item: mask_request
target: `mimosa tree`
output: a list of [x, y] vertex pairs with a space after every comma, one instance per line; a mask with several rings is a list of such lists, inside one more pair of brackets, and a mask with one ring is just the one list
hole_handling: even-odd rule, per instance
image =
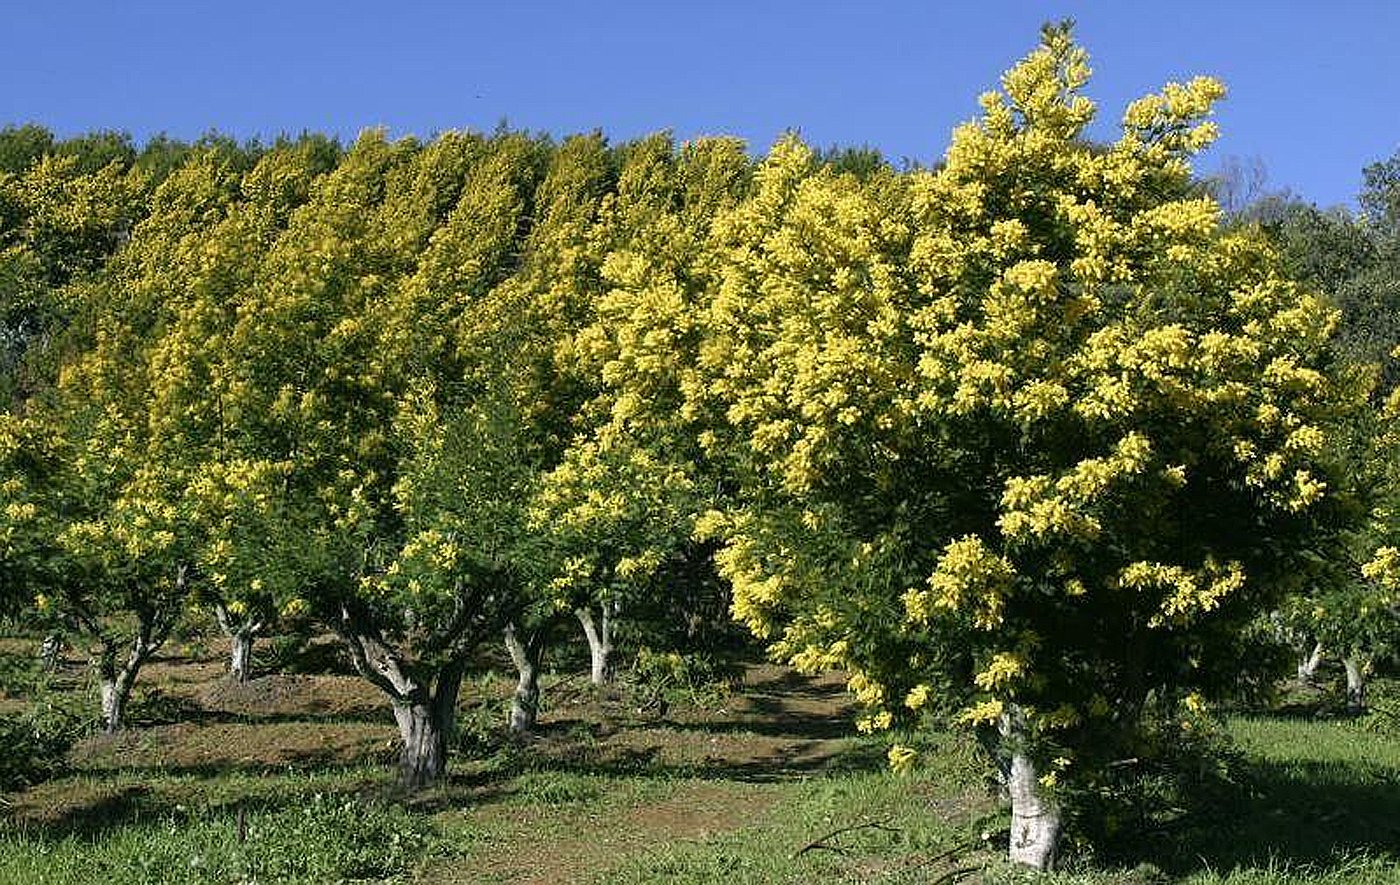
[[[1055, 784], [1089, 778], [1132, 741], [1147, 714], [1229, 689], [1247, 655], [1240, 628], [1275, 602], [1331, 517], [1327, 433], [1358, 397], [1329, 375], [1328, 338], [1336, 319], [1323, 302], [1282, 277], [1270, 247], [1249, 235], [1221, 231], [1218, 206], [1192, 186], [1189, 158], [1217, 136], [1208, 114], [1225, 90], [1208, 77], [1173, 85], [1128, 106], [1118, 141], [1099, 147], [1083, 137], [1096, 107], [1080, 93], [1089, 76], [1087, 57], [1065, 28], [1046, 28], [1042, 44], [981, 99], [983, 115], [956, 130], [941, 168], [859, 178], [820, 166], [812, 152], [792, 138], [778, 144], [758, 172], [753, 196], [715, 221], [707, 253], [692, 264], [665, 354], [656, 357], [683, 400], [654, 414], [658, 423], [687, 418], [708, 459], [724, 465], [737, 494], [699, 528], [722, 541], [721, 570], [734, 584], [734, 612], [782, 658], [806, 669], [844, 668], [867, 711], [858, 725], [873, 731], [951, 703], [992, 749], [1012, 803], [1011, 858], [1041, 868], [1051, 865], [1062, 820]], [[619, 402], [654, 384], [654, 372], [618, 372]], [[610, 334], [624, 352], [658, 340], [624, 324]], [[638, 278], [634, 301], [659, 298], [654, 280]], [[912, 753], [897, 747], [891, 762], [908, 765]]]

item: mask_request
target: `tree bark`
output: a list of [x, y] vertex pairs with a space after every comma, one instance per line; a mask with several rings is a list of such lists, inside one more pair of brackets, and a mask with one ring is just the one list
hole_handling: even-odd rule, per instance
[[62, 656], [65, 643], [62, 634], [56, 632], [48, 635], [41, 643], [39, 657], [44, 671], [52, 673], [57, 670], [62, 661]]
[[453, 662], [437, 672], [434, 689], [425, 685], [410, 690], [408, 695], [393, 698], [393, 708], [403, 744], [400, 754], [399, 771], [400, 784], [407, 789], [416, 790], [432, 785], [446, 777], [448, 744], [455, 727], [456, 704], [464, 669], [463, 662]]
[[101, 713], [103, 729], [107, 734], [114, 734], [122, 729], [126, 703], [130, 693], [130, 682], [113, 678], [101, 677], [100, 682], [100, 691]]
[[241, 631], [230, 637], [231, 647], [229, 676], [232, 680], [239, 683], [246, 683], [251, 675], [251, 658], [254, 640], [254, 633], [247, 631]]
[[510, 732], [518, 736], [529, 734], [535, 729], [539, 706], [539, 671], [545, 643], [543, 629], [520, 631], [514, 623], [506, 625], [505, 642], [518, 673], [518, 681], [512, 700], [509, 722]]
[[446, 776], [448, 744], [454, 730], [457, 699], [466, 664], [464, 652], [435, 668], [412, 663], [393, 648], [373, 629], [344, 611], [338, 629], [361, 675], [389, 695], [403, 744], [399, 762], [399, 782], [406, 790], [415, 791], [436, 783]]
[[261, 619], [246, 620], [236, 624], [233, 614], [221, 603], [215, 603], [215, 614], [221, 628], [230, 641], [230, 655], [229, 676], [234, 682], [245, 683], [251, 676], [251, 658], [253, 646], [256, 637], [263, 627]]
[[123, 729], [126, 706], [140, 668], [154, 650], [145, 629], [140, 628], [125, 662], [119, 666], [117, 662], [117, 650], [114, 644], [104, 643], [97, 666], [99, 681], [102, 724], [106, 733], [113, 734]]
[[1034, 762], [1025, 745], [1025, 720], [1021, 711], [1014, 706], [1002, 717], [1000, 729], [1003, 740], [1009, 745], [1012, 754], [1006, 783], [1012, 808], [1009, 860], [1043, 871], [1053, 869], [1062, 822], [1062, 812], [1059, 804], [1046, 794]]
[[1317, 642], [1310, 653], [1300, 661], [1297, 670], [1297, 676], [1300, 682], [1311, 683], [1315, 677], [1323, 656], [1323, 647], [1321, 642]]
[[401, 785], [410, 790], [417, 790], [437, 782], [445, 776], [447, 765], [447, 744], [451, 723], [445, 723], [433, 704], [394, 700], [393, 708], [403, 744], [400, 754], [399, 777]]
[[1349, 655], [1343, 659], [1346, 676], [1346, 696], [1348, 713], [1359, 714], [1366, 710], [1366, 695], [1365, 666], [1363, 661], [1356, 655]]
[[605, 685], [611, 681], [613, 674], [613, 662], [612, 627], [610, 613], [611, 603], [604, 602], [601, 607], [601, 616], [596, 620], [590, 608], [584, 606], [576, 610], [576, 615], [582, 625], [589, 645], [591, 661], [591, 682], [596, 685]]
[[132, 608], [136, 621], [136, 630], [124, 660], [119, 662], [121, 641], [109, 632], [99, 614], [81, 609], [71, 613], [71, 627], [91, 640], [88, 649], [89, 658], [98, 677], [103, 729], [110, 734], [119, 731], [124, 726], [125, 707], [140, 668], [164, 644], [180, 615], [187, 592], [188, 567], [182, 563], [176, 567], [172, 586], [173, 594], [159, 592], [158, 588], [147, 587], [151, 592]]

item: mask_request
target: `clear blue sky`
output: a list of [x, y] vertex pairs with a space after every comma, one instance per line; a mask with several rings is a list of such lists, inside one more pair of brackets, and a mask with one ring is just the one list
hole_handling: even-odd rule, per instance
[[718, 0], [622, 2], [373, 2], [309, 0], [202, 2], [0, 0], [0, 123], [39, 122], [65, 136], [94, 128], [123, 128], [141, 140], [158, 131], [189, 139], [213, 128], [241, 137], [311, 129], [351, 137], [365, 126], [384, 125], [393, 133], [427, 135], [446, 128], [490, 129], [504, 117], [514, 126], [562, 134], [600, 128], [616, 140], [670, 128], [679, 138], [718, 133], [737, 134], [762, 151], [783, 129], [796, 128], [815, 145], [869, 143], [891, 156], [931, 161], [942, 155], [951, 126], [976, 114], [975, 97], [1034, 44], [1042, 21], [1072, 16], [1096, 68], [1089, 94], [1099, 101], [1103, 136], [1126, 101], [1171, 80], [1208, 72], [1225, 80], [1232, 93], [1218, 115], [1225, 136], [1200, 167], [1210, 173], [1227, 155], [1264, 160], [1272, 188], [1289, 188], [1322, 205], [1353, 200], [1363, 166], [1400, 149], [1400, 0], [1207, 2], [907, 2]]

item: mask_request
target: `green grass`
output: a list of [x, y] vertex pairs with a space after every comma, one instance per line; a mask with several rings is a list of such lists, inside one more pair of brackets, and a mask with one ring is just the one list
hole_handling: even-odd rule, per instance
[[[240, 719], [236, 733], [214, 720], [186, 731], [140, 730], [129, 743], [89, 742], [76, 750], [67, 775], [0, 797], [0, 885], [281, 882], [510, 883], [524, 880], [629, 885], [672, 883], [1034, 883], [1042, 885], [1366, 885], [1400, 881], [1400, 734], [1380, 720], [1316, 719], [1304, 714], [1239, 716], [1223, 723], [1237, 750], [1229, 765], [1175, 809], [1153, 808], [1093, 847], [1069, 841], [1060, 873], [1038, 877], [1004, 862], [1006, 814], [986, 788], [984, 765], [965, 736], [930, 735], [919, 772], [901, 778], [885, 769], [881, 739], [840, 736], [823, 717], [837, 707], [831, 692], [768, 676], [747, 707], [728, 697], [709, 710], [661, 722], [633, 716], [625, 703], [612, 710], [590, 695], [559, 713], [540, 741], [523, 746], [496, 743], [488, 759], [456, 759], [449, 784], [410, 798], [393, 789], [384, 746], [322, 762], [272, 763], [288, 723]], [[231, 733], [250, 743], [232, 756], [261, 752], [269, 756], [234, 765], [199, 763], [202, 751]], [[359, 720], [341, 726], [311, 717], [304, 737], [313, 744], [325, 730], [365, 729]], [[180, 750], [183, 765], [157, 764]]]
[[398, 805], [366, 801], [350, 795], [313, 794], [292, 805], [254, 806], [242, 814], [228, 805], [197, 808], [178, 805], [107, 828], [55, 838], [43, 833], [13, 828], [0, 832], [0, 883], [152, 883], [261, 882], [320, 883], [350, 880], [390, 881], [402, 878], [429, 857], [450, 851], [431, 821]]

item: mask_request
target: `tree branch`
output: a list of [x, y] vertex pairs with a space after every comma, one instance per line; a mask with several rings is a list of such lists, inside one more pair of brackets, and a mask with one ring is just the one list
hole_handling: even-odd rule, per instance
[[794, 859], [801, 856], [810, 851], [820, 849], [845, 854], [846, 850], [838, 846], [825, 844], [828, 840], [845, 833], [866, 829], [877, 829], [888, 832], [902, 832], [898, 829], [887, 824], [892, 818], [888, 816], [877, 821], [869, 821], [843, 827], [834, 830], [806, 844], [792, 855]]

